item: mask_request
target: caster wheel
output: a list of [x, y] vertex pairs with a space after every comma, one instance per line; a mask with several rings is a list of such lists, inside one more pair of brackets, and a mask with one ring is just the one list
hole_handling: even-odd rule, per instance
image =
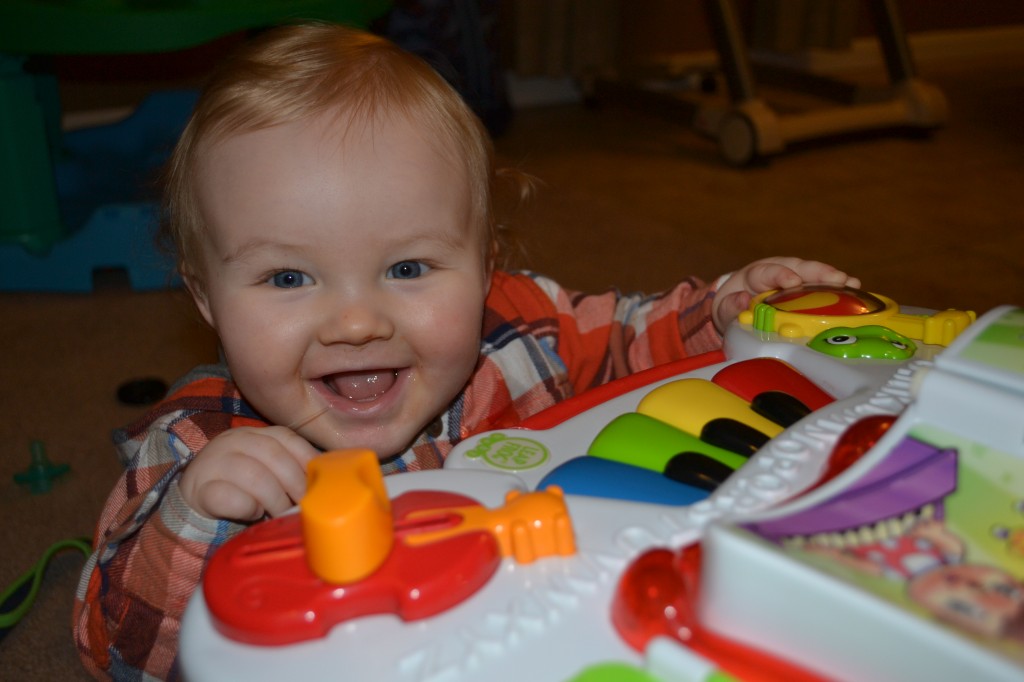
[[745, 166], [753, 162], [757, 155], [757, 133], [751, 120], [742, 113], [733, 112], [728, 114], [722, 123], [718, 135], [718, 140], [721, 153], [729, 164], [740, 167]]

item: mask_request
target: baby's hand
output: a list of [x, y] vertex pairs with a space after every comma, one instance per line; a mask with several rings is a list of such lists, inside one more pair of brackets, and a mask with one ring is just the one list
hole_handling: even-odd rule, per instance
[[713, 321], [720, 334], [747, 307], [754, 296], [769, 290], [790, 288], [805, 284], [822, 284], [860, 288], [860, 280], [850, 276], [828, 264], [791, 257], [773, 257], [756, 261], [733, 273], [720, 287], [713, 303]]
[[280, 426], [264, 427], [241, 427], [224, 432], [211, 440], [184, 469], [179, 485], [184, 500], [193, 510], [209, 518], [242, 521], [258, 520], [266, 514], [277, 515], [287, 510], [302, 497], [306, 488], [306, 464], [320, 453], [310, 443], [290, 429]]

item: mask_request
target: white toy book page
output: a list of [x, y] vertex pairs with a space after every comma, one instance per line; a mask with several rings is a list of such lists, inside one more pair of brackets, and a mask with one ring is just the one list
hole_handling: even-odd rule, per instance
[[701, 600], [702, 621], [711, 629], [794, 659], [822, 673], [853, 680], [1016, 679], [1024, 678], [1024, 309], [1004, 307], [987, 314], [913, 380], [915, 401], [857, 466], [818, 492], [815, 505], [794, 504], [742, 523], [713, 525], [702, 541], [705, 554]]

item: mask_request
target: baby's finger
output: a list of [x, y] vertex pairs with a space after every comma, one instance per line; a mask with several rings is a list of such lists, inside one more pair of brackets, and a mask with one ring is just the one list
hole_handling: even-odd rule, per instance
[[241, 522], [259, 520], [264, 514], [262, 506], [253, 496], [245, 492], [233, 483], [222, 479], [218, 479], [202, 483], [196, 493], [196, 502], [205, 514], [213, 518], [229, 519]]
[[807, 283], [832, 285], [839, 286], [850, 285], [852, 278], [844, 272], [831, 265], [818, 261], [800, 261], [790, 266], [803, 281]]
[[798, 286], [805, 281], [804, 277], [794, 269], [783, 264], [771, 262], [764, 262], [751, 269], [748, 277], [749, 293], [757, 294], [776, 289], [785, 289]]
[[[261, 507], [262, 513], [277, 515], [289, 510], [305, 490], [305, 474], [299, 465], [279, 447], [275, 448], [263, 449], [235, 463], [232, 480], [241, 490], [254, 498]], [[290, 490], [299, 490], [296, 499], [292, 497]]]
[[302, 436], [290, 428], [282, 426], [272, 426], [263, 429], [264, 433], [278, 440], [286, 449], [291, 456], [304, 467], [314, 458], [322, 453]]
[[[250, 459], [257, 461], [264, 467], [263, 478], [269, 478], [286, 499], [279, 496], [269, 496], [269, 489], [265, 496], [260, 498], [265, 504], [266, 512], [275, 515], [283, 512], [299, 501], [305, 493], [307, 484], [306, 467], [308, 452], [299, 446], [299, 442], [308, 445], [306, 441], [287, 429], [281, 429], [284, 433], [274, 433], [268, 427], [263, 435], [264, 439], [260, 442], [259, 447], [254, 447], [247, 453]], [[294, 436], [298, 441], [289, 438], [287, 434]], [[256, 494], [256, 489], [251, 487], [252, 492]]]
[[740, 313], [748, 307], [751, 299], [750, 293], [743, 291], [729, 294], [721, 298], [715, 311], [714, 316], [714, 323], [719, 333], [723, 333], [730, 323], [737, 318]]

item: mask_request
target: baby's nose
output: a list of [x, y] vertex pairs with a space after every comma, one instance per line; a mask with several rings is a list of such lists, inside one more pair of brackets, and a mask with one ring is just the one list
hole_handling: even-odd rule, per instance
[[326, 345], [339, 343], [353, 345], [363, 345], [372, 341], [390, 338], [394, 331], [394, 326], [389, 315], [378, 305], [366, 298], [349, 301], [327, 313], [321, 326], [320, 341]]

